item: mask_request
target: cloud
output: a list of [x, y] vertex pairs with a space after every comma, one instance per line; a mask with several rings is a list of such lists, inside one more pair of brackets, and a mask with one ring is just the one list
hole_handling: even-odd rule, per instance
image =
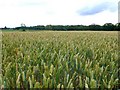
[[117, 6], [111, 2], [103, 2], [92, 6], [88, 6], [82, 9], [77, 11], [78, 14], [84, 16], [88, 15], [92, 15], [103, 12], [103, 11], [110, 10], [108, 11], [113, 12], [117, 10]]

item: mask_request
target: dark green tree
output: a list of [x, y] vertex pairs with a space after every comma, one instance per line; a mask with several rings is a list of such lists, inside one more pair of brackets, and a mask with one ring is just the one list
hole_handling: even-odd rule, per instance
[[109, 31], [113, 31], [115, 29], [115, 25], [111, 23], [105, 23], [103, 26], [104, 30]]
[[21, 27], [22, 31], [26, 31], [25, 28], [26, 30], [26, 25], [23, 23], [22, 22]]

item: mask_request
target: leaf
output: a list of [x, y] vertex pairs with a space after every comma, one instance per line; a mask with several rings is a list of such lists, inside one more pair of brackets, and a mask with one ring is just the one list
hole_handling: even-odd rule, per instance
[[97, 88], [97, 84], [95, 80], [93, 79], [91, 79], [90, 84], [90, 88]]
[[40, 83], [38, 82], [36, 82], [34, 88], [41, 88]]

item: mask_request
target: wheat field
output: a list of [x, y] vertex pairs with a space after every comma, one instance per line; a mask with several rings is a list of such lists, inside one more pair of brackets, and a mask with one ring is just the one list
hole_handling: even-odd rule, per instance
[[109, 88], [115, 88], [119, 85], [118, 72], [119, 71], [118, 66], [118, 32], [108, 32], [110, 31], [99, 32], [81, 31], [83, 32], [77, 31], [71, 31], [67, 32], [63, 31], [41, 31], [31, 32], [28, 31], [24, 32], [3, 32], [2, 35], [2, 72], [0, 75], [0, 82], [1, 88], [22, 88], [26, 89], [33, 88], [102, 88], [100, 89]]

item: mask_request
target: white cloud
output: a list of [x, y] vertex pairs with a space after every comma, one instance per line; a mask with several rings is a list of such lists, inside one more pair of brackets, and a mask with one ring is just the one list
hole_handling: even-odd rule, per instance
[[[20, 26], [21, 23], [25, 23], [28, 26], [35, 25], [39, 25], [56, 24], [54, 25], [63, 24], [93, 24], [91, 23], [103, 24], [107, 22], [117, 23], [118, 16], [117, 11], [113, 12], [107, 11], [109, 10], [104, 10], [104, 11], [94, 15], [82, 16], [77, 13], [78, 10], [81, 10], [87, 7], [89, 7], [97, 5], [100, 3], [105, 2], [109, 2], [113, 3], [113, 5], [116, 9], [116, 7], [118, 0], [81, 0], [0, 0], [0, 12], [1, 10], [0, 17], [0, 27], [8, 26], [9, 27], [13, 27]], [[111, 10], [113, 9], [115, 8], [111, 8]]]

